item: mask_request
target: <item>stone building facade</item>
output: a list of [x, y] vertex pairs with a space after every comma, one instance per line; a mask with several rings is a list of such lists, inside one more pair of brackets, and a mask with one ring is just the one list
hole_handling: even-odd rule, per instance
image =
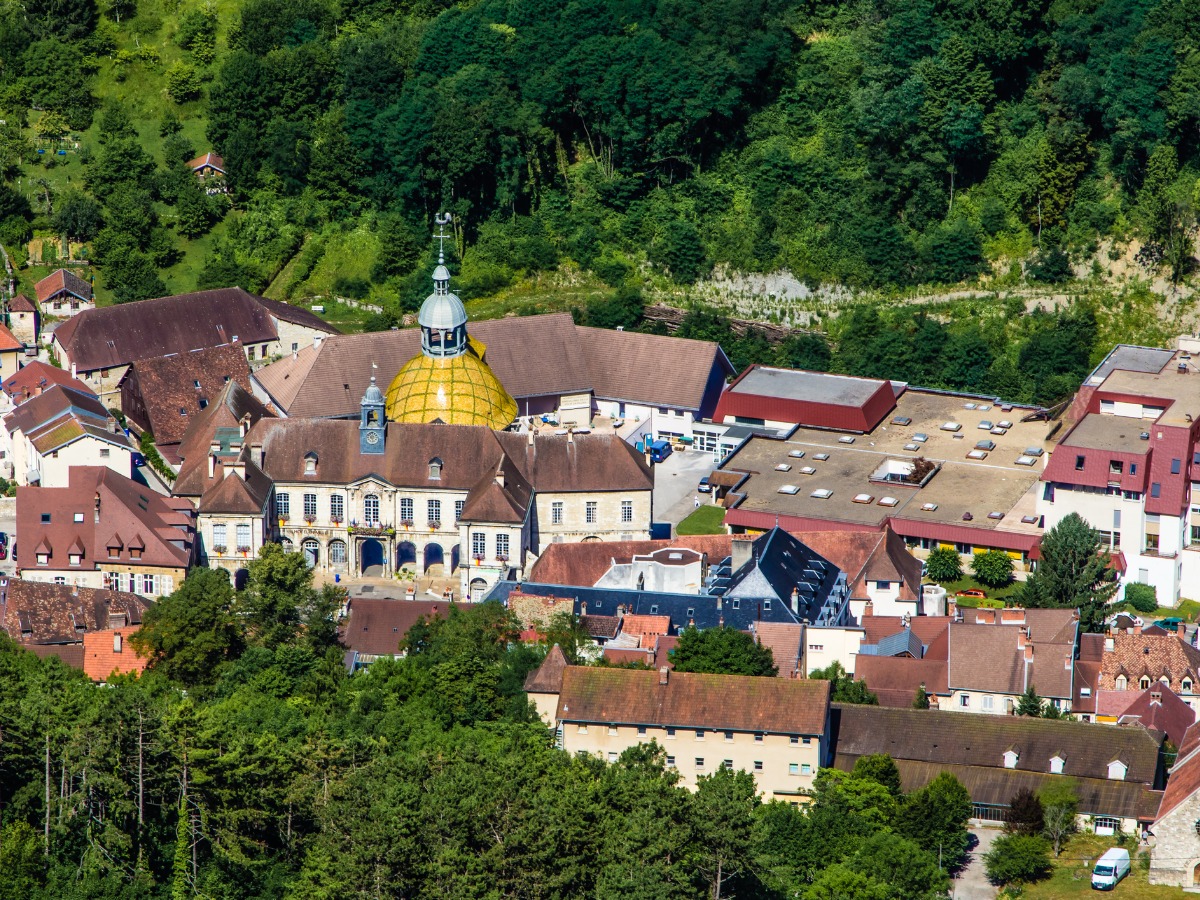
[[1180, 747], [1160, 804], [1158, 814], [1151, 828], [1154, 838], [1149, 875], [1149, 883], [1175, 886], [1187, 889], [1200, 889], [1200, 723], [1194, 723], [1188, 730]]

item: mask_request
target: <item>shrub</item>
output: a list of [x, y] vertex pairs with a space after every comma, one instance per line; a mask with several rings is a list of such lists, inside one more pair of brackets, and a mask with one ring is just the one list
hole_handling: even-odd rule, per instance
[[1155, 587], [1149, 584], [1131, 583], [1125, 587], [1124, 602], [1137, 612], [1149, 614], [1155, 612], [1158, 607]]
[[927, 569], [928, 577], [938, 583], [952, 582], [962, 577], [962, 570], [961, 559], [957, 551], [952, 548], [938, 548], [930, 552], [927, 561]]
[[998, 550], [990, 550], [985, 552], [974, 554], [971, 565], [972, 572], [979, 582], [990, 587], [1001, 587], [1008, 584], [1012, 580], [1013, 566], [1013, 561], [1005, 552]]
[[184, 61], [177, 61], [167, 71], [166, 76], [168, 93], [177, 104], [196, 99], [199, 95], [202, 83], [199, 73], [193, 65]]
[[1045, 878], [1051, 871], [1050, 844], [1044, 837], [1019, 834], [1003, 834], [995, 840], [990, 851], [984, 857], [987, 878], [995, 884], [1029, 883]]

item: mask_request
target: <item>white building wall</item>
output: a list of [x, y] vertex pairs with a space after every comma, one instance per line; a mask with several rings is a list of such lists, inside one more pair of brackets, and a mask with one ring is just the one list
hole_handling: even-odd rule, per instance
[[853, 675], [855, 670], [855, 661], [865, 633], [861, 627], [826, 627], [809, 625], [805, 628], [803, 656], [804, 672], [810, 675], [814, 670], [825, 669], [834, 662], [838, 662], [848, 674]]

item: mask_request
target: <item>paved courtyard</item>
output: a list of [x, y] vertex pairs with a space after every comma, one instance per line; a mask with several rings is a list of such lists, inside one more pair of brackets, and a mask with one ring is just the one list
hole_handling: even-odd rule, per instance
[[697, 497], [703, 503], [711, 503], [711, 495], [697, 492], [697, 485], [700, 479], [711, 472], [715, 466], [713, 453], [695, 450], [676, 451], [663, 462], [655, 465], [655, 482], [653, 498], [653, 518], [655, 522], [669, 522], [673, 527], [694, 511]]
[[954, 900], [994, 900], [998, 891], [987, 879], [984, 869], [983, 856], [989, 851], [994, 840], [1001, 832], [997, 829], [983, 828], [974, 828], [971, 832], [978, 842], [969, 854], [967, 865], [954, 881], [951, 895]]

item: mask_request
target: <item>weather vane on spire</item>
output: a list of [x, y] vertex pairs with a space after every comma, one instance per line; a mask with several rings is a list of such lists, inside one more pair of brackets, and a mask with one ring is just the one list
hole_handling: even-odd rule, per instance
[[452, 215], [448, 212], [435, 215], [435, 222], [439, 227], [439, 231], [435, 236], [439, 241], [439, 264], [444, 264], [444, 240], [452, 236], [445, 233], [445, 226], [452, 222]]

